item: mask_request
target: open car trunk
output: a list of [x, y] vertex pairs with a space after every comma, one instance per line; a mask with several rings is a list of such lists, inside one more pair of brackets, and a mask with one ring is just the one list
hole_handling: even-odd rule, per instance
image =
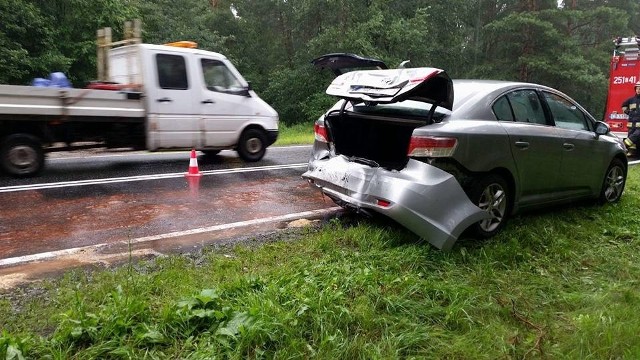
[[424, 125], [425, 121], [416, 120], [412, 121], [390, 117], [371, 116], [348, 112], [335, 111], [327, 115], [324, 120], [337, 154], [346, 156], [352, 161], [361, 162], [371, 166], [378, 166], [391, 170], [400, 170], [406, 166], [408, 159], [407, 152], [413, 131], [417, 127]]
[[[409, 146], [415, 128], [432, 124], [437, 106], [451, 110], [453, 105], [453, 88], [451, 80], [443, 70], [431, 68], [353, 71], [340, 74], [327, 89], [327, 94], [338, 97], [339, 101], [316, 125], [316, 140], [308, 170], [301, 175], [340, 206], [364, 212], [374, 211], [388, 216], [428, 241], [439, 249], [450, 249], [458, 237], [468, 226], [491, 216], [471, 202], [456, 179], [450, 174], [434, 166], [408, 157]], [[317, 61], [316, 65], [330, 68], [339, 74], [341, 65], [351, 68], [372, 64], [369, 60], [336, 54], [331, 54]]]
[[[451, 80], [444, 70], [433, 68], [410, 68], [408, 69], [385, 69], [354, 71], [344, 73], [335, 78], [327, 90], [327, 94], [341, 98], [340, 105], [325, 115], [324, 122], [337, 154], [345, 156], [351, 160], [373, 166], [397, 171], [405, 167], [408, 160], [407, 153], [414, 128], [431, 124], [437, 106], [451, 110], [453, 103], [453, 88]], [[358, 65], [370, 65], [375, 60], [332, 55], [318, 58], [316, 66], [332, 66], [333, 70]]]

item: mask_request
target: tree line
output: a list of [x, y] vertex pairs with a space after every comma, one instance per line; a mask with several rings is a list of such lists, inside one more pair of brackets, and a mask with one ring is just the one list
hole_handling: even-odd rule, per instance
[[160, 43], [181, 40], [195, 40], [201, 48], [222, 53], [229, 57], [258, 93], [278, 111], [283, 122], [289, 124], [314, 121], [334, 100], [323, 93], [333, 75], [313, 69], [310, 60], [327, 53], [347, 52], [380, 59], [393, 68], [406, 59], [413, 66], [427, 66], [445, 69], [452, 78], [474, 78], [512, 80], [541, 83], [565, 92], [581, 103], [598, 118], [602, 117], [606, 99], [609, 63], [615, 36], [631, 36], [640, 32], [640, 3], [635, 0], [396, 0], [2, 0], [0, 4], [0, 84], [27, 84], [35, 77], [45, 77], [52, 71], [63, 71], [78, 88], [96, 77], [96, 29], [109, 26], [113, 28], [114, 39], [121, 38], [124, 21], [137, 18], [142, 20], [143, 42]]

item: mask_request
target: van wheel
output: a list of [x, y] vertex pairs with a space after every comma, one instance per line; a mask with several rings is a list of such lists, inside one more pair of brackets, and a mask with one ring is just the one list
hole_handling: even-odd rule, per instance
[[505, 225], [511, 210], [512, 195], [509, 187], [504, 178], [496, 174], [489, 174], [475, 178], [468, 190], [468, 194], [471, 201], [477, 206], [491, 215], [491, 218], [479, 221], [471, 226], [469, 230], [476, 236], [480, 238], [488, 238], [493, 236], [499, 232]]
[[0, 149], [0, 165], [4, 171], [10, 175], [17, 177], [24, 177], [33, 176], [39, 173], [44, 168], [44, 152], [38, 139], [34, 136], [27, 134], [15, 134], [7, 137], [3, 140]]
[[601, 204], [618, 202], [622, 195], [626, 181], [626, 169], [622, 161], [616, 158], [617, 159], [613, 159], [606, 172], [599, 198]]
[[237, 149], [239, 156], [244, 160], [248, 162], [256, 162], [264, 157], [266, 150], [266, 136], [263, 130], [252, 128], [244, 131], [241, 136]]

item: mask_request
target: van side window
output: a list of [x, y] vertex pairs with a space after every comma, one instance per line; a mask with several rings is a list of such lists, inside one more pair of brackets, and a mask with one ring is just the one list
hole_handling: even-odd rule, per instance
[[547, 125], [547, 122], [541, 102], [535, 90], [516, 90], [506, 95], [511, 103], [516, 122], [534, 123], [543, 125]]
[[159, 85], [161, 89], [178, 90], [187, 90], [189, 86], [188, 81], [185, 58], [183, 56], [163, 54], [156, 54], [156, 64], [157, 68]]
[[245, 89], [240, 82], [227, 67], [223, 62], [216, 60], [202, 58], [201, 62], [203, 77], [206, 88], [211, 91], [221, 92], [233, 94], [237, 94]]
[[561, 97], [555, 94], [543, 92], [546, 101], [548, 105], [556, 125], [555, 127], [572, 130], [590, 130], [589, 123], [585, 115], [576, 105]]

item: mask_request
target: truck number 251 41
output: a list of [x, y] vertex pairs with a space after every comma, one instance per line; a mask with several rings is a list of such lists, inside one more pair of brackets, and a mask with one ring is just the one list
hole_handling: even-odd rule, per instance
[[613, 84], [616, 85], [630, 83], [636, 84], [635, 83], [638, 81], [636, 76], [615, 76], [613, 79]]

